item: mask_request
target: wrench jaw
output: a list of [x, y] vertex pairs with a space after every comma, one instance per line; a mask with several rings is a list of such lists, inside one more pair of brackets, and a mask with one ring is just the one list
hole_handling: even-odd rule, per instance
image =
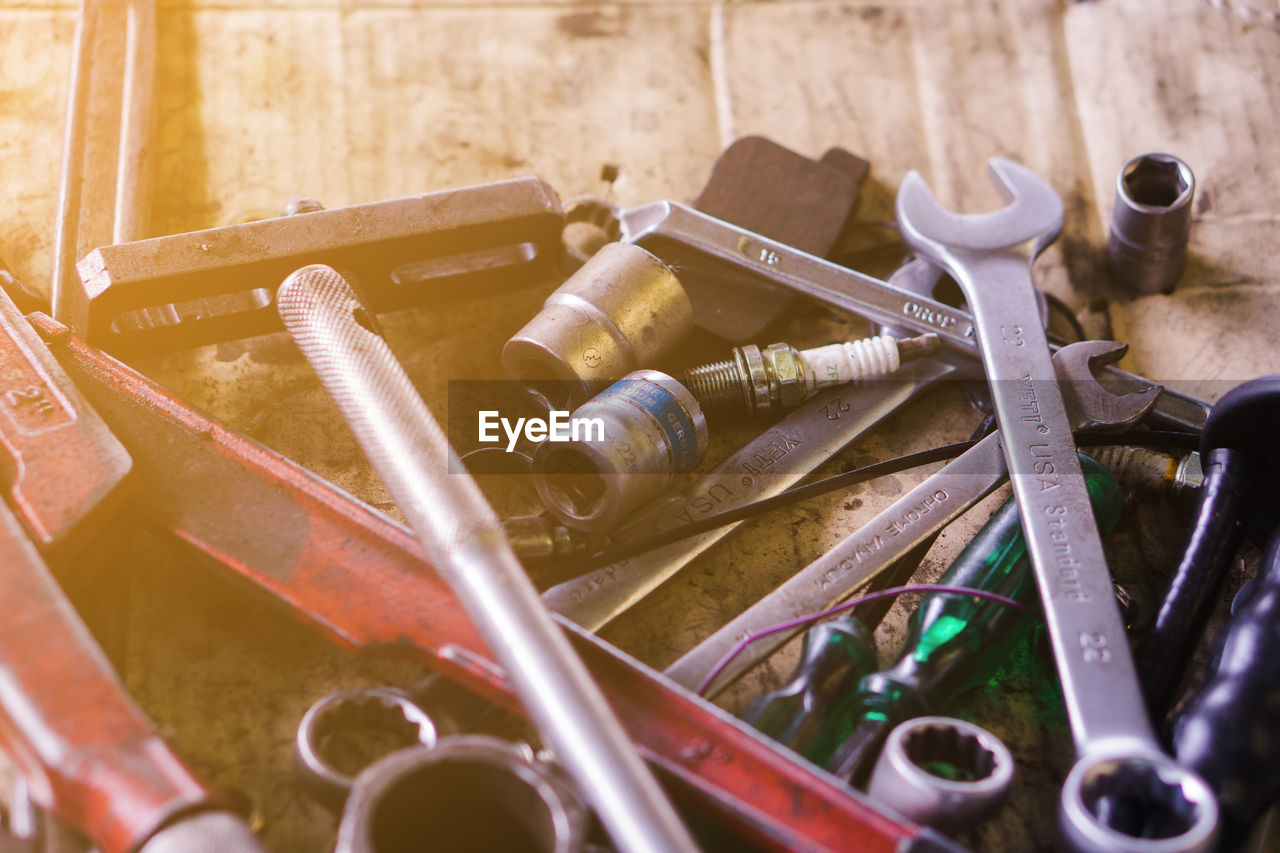
[[998, 188], [1010, 203], [998, 210], [979, 214], [957, 214], [942, 207], [919, 172], [913, 170], [902, 179], [895, 203], [896, 219], [907, 243], [933, 257], [941, 259], [957, 249], [984, 252], [989, 252], [1016, 246], [1034, 239], [1032, 257], [1036, 256], [1061, 233], [1064, 209], [1061, 199], [1048, 183], [1021, 165], [1002, 158], [990, 158], [988, 168]]
[[1117, 745], [1102, 751], [1092, 751], [1074, 765], [1063, 786], [1059, 817], [1066, 848], [1079, 853], [1209, 853], [1216, 845], [1219, 810], [1213, 792], [1199, 775], [1177, 764], [1173, 759], [1143, 743]]
[[1088, 431], [1098, 433], [1112, 433], [1121, 432], [1133, 426], [1145, 417], [1155, 405], [1163, 390], [1162, 385], [1152, 384], [1141, 390], [1125, 393], [1117, 393], [1100, 383], [1096, 374], [1098, 369], [1117, 361], [1127, 352], [1127, 344], [1110, 341], [1083, 341], [1066, 346], [1055, 354], [1053, 361], [1059, 384], [1068, 409], [1078, 413], [1079, 421], [1074, 425], [1077, 431]]
[[1027, 226], [1028, 230], [1038, 224], [1038, 229], [1034, 235], [1031, 256], [1036, 257], [1059, 236], [1063, 227], [1064, 207], [1061, 197], [1049, 184], [1024, 166], [1008, 159], [993, 157], [988, 160], [988, 172], [1007, 201], [1013, 202], [1009, 206], [993, 215], [1009, 212], [1009, 219], [1030, 217]]

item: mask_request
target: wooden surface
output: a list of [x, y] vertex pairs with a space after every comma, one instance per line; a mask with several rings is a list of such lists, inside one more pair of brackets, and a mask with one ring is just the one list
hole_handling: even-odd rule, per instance
[[[1037, 282], [1069, 303], [1092, 335], [1131, 342], [1128, 368], [1215, 399], [1238, 381], [1280, 370], [1280, 217], [1275, 200], [1280, 181], [1280, 31], [1275, 0], [1039, 2], [502, 3], [161, 1], [152, 229], [159, 234], [226, 224], [305, 192], [332, 207], [533, 173], [548, 179], [564, 198], [595, 193], [623, 205], [696, 196], [719, 149], [740, 135], [761, 134], [812, 157], [837, 144], [871, 160], [860, 216], [868, 224], [890, 219], [893, 190], [907, 169], [920, 169], [945, 205], [973, 212], [999, 203], [982, 166], [992, 154], [1016, 159], [1050, 180], [1067, 201], [1066, 231], [1036, 267]], [[162, 543], [141, 536], [125, 553], [134, 566], [126, 661], [129, 687], [177, 745], [215, 784], [246, 790], [259, 803], [273, 850], [315, 850], [331, 843], [334, 821], [291, 786], [291, 731], [310, 701], [336, 687], [416, 678], [410, 666], [354, 661]], [[47, 289], [74, 3], [0, 1], [0, 254], [30, 286]], [[922, 473], [878, 481], [748, 525], [609, 628], [605, 636], [651, 663], [662, 666], [840, 538]], [[140, 362], [138, 366], [206, 409], [385, 509], [389, 502], [288, 341], [270, 338]], [[1168, 150], [1189, 162], [1199, 181], [1188, 271], [1172, 294], [1132, 297], [1112, 284], [1101, 267], [1116, 172], [1127, 158], [1147, 150]], [[964, 840], [982, 850], [1047, 846], [1055, 786], [1071, 760], [1058, 697], [1033, 661], [970, 699], [963, 710], [1007, 738], [1019, 762], [1019, 791], [996, 825]], [[497, 377], [500, 343], [528, 319], [555, 281], [538, 291], [387, 318], [391, 338], [432, 407], [442, 406], [448, 379]], [[827, 468], [831, 471], [966, 436], [978, 419], [958, 391], [947, 391], [895, 417]], [[1111, 544], [1114, 569], [1149, 594], [1176, 555], [1148, 531], [1169, 521], [1145, 504]], [[992, 503], [941, 537], [919, 577], [936, 577]], [[783, 656], [749, 676], [723, 702], [735, 708], [785, 675], [791, 658]], [[811, 312], [787, 330], [796, 344], [821, 343], [847, 326]], [[899, 604], [880, 633], [883, 654], [891, 654], [907, 610]], [[868, 242], [892, 240], [892, 232], [868, 226]], [[611, 186], [600, 178], [605, 166], [619, 170]], [[748, 435], [720, 438], [720, 453]]]

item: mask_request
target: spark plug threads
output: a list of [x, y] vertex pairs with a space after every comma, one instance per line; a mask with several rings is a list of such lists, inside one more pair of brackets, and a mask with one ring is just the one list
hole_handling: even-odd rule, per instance
[[897, 370], [902, 363], [939, 353], [941, 343], [936, 335], [927, 334], [918, 337], [899, 340], [890, 336], [879, 336], [802, 350], [786, 343], [771, 344], [763, 349], [753, 345], [734, 348], [730, 359], [685, 370], [680, 375], [680, 380], [691, 392], [709, 418], [756, 417], [771, 411], [792, 408], [828, 386], [884, 376]]

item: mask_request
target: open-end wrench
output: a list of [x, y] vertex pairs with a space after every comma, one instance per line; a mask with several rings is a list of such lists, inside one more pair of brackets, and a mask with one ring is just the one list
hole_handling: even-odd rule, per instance
[[[717, 664], [743, 638], [762, 629], [822, 609], [848, 596], [932, 534], [937, 532], [992, 491], [1007, 474], [999, 437], [993, 433], [897, 500], [878, 515], [668, 667], [664, 674], [685, 686], [697, 689]], [[1152, 408], [1160, 392], [1159, 387], [1119, 396], [1103, 388], [1093, 377], [1092, 364], [1117, 360], [1124, 352], [1125, 346], [1111, 342], [1093, 341], [1067, 345], [1054, 356], [1054, 368], [1072, 390], [1068, 413], [1072, 429], [1113, 430], [1132, 425]], [[740, 652], [717, 676], [706, 692], [716, 693], [800, 631], [800, 627], [761, 638]]]
[[[659, 201], [615, 212], [616, 222], [604, 226], [625, 241], [636, 243], [681, 270], [684, 277], [697, 276], [701, 270], [727, 265], [736, 271], [801, 294], [822, 303], [913, 334], [937, 333], [945, 345], [974, 359], [979, 353], [973, 330], [973, 317], [969, 312], [871, 276], [813, 256], [672, 201]], [[1197, 431], [1203, 426], [1210, 408], [1208, 403], [1186, 394], [1167, 389], [1150, 417], [1167, 427]], [[1141, 389], [1151, 382], [1113, 366], [1107, 368], [1106, 377], [1127, 390]]]
[[[1066, 840], [1074, 849], [1102, 851], [1196, 851], [1210, 848], [1216, 833], [1218, 807], [1205, 781], [1163, 753], [1150, 724], [1120, 616], [1072, 434], [1070, 419], [1043, 329], [1036, 320], [1030, 262], [1062, 229], [1063, 203], [1051, 187], [1023, 166], [994, 157], [988, 167], [1010, 204], [995, 212], [965, 216], [942, 209], [917, 171], [907, 174], [900, 187], [895, 207], [900, 230], [906, 243], [947, 270], [962, 288], [970, 306], [1000, 428], [1001, 439], [1038, 584], [1078, 757], [1063, 787], [1060, 816]], [[1016, 247], [1029, 243], [1030, 255]]]
[[[805, 402], [714, 468], [677, 493], [632, 517], [613, 535], [619, 541], [642, 538], [687, 524], [709, 513], [723, 511], [774, 495], [786, 490], [898, 408], [944, 379], [974, 375], [972, 361], [946, 353], [939, 357], [906, 365], [895, 377], [853, 387], [832, 388]], [[551, 588], [542, 595], [549, 606], [591, 631], [596, 631], [647, 595], [735, 528], [736, 524], [713, 530], [613, 564]], [[927, 297], [936, 283], [935, 266], [915, 259], [902, 266], [890, 279], [905, 289]], [[881, 334], [895, 333], [893, 329], [882, 327]]]

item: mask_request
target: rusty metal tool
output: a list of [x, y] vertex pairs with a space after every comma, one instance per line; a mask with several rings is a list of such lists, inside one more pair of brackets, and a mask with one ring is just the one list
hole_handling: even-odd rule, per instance
[[[61, 364], [132, 454], [137, 475], [150, 498], [137, 506], [149, 520], [286, 606], [337, 644], [374, 651], [381, 648], [414, 655], [426, 665], [519, 713], [510, 683], [409, 530], [277, 454], [203, 416], [132, 369], [73, 337], [66, 327], [38, 313], [29, 318]], [[638, 748], [681, 802], [707, 816], [738, 838], [771, 849], [844, 850], [853, 836], [871, 853], [950, 849], [940, 837], [880, 812], [865, 799], [772, 746], [724, 712], [661, 679], [655, 673], [566, 621], [559, 620]]]
[[246, 825], [223, 810], [215, 795], [170, 751], [120, 684], [107, 660], [46, 566], [36, 546], [70, 560], [72, 543], [82, 542], [105, 512], [115, 508], [131, 467], [129, 456], [87, 404], [8, 297], [0, 293], [0, 441], [4, 451], [4, 492], [8, 506], [0, 505], [0, 603], [6, 615], [0, 622], [0, 737], [26, 783], [27, 794], [37, 806], [87, 835], [104, 852], [179, 850], [200, 838], [215, 840], [228, 851], [260, 849]]
[[[127, 488], [131, 461], [125, 450], [67, 377], [9, 297], [0, 293], [0, 413], [0, 447], [4, 496], [45, 558], [56, 561], [76, 556], [116, 509]], [[0, 259], [0, 277], [13, 278]]]
[[556, 192], [539, 178], [527, 177], [386, 201], [321, 210], [121, 244], [100, 246], [78, 262], [79, 278], [66, 280], [68, 294], [56, 314], [87, 340], [118, 355], [131, 355], [185, 348], [280, 331], [280, 320], [272, 304], [277, 286], [291, 271], [309, 263], [327, 263], [357, 278], [370, 307], [378, 313], [442, 300], [450, 293], [482, 294], [537, 282], [559, 256], [563, 213]]
[[64, 137], [63, 167], [56, 225], [51, 297], [55, 316], [66, 316], [69, 296], [78, 284], [75, 263], [86, 251], [101, 245], [138, 240], [146, 236], [150, 206], [155, 43], [155, 0], [82, 0], [75, 33]]
[[103, 853], [177, 851], [215, 842], [219, 851], [258, 851], [262, 849], [245, 823], [224, 810], [217, 797], [172, 753], [131, 699], [11, 512], [0, 506], [0, 601], [7, 615], [0, 625], [0, 739], [27, 783], [32, 800], [43, 809], [87, 835]]
[[692, 837], [640, 758], [604, 698], [546, 608], [509, 545], [496, 514], [458, 458], [442, 428], [426, 406], [350, 283], [331, 267], [314, 263], [291, 273], [279, 287], [278, 308], [285, 327], [307, 359], [437, 569], [497, 657], [532, 720], [596, 810], [615, 844], [624, 851], [696, 851]]

